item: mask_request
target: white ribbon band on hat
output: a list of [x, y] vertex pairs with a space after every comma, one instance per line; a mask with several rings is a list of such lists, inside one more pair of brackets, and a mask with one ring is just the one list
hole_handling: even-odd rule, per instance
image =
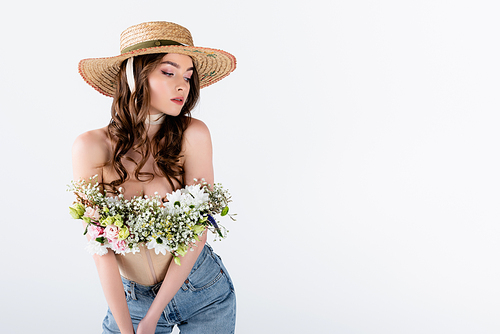
[[127, 82], [130, 90], [132, 95], [133, 92], [134, 94], [135, 88], [135, 81], [133, 69], [133, 61], [134, 57], [132, 57], [127, 60], [126, 71]]

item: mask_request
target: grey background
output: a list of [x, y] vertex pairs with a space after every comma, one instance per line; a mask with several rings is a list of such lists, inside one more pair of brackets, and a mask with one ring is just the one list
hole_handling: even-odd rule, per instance
[[238, 222], [225, 224], [231, 230], [227, 241], [212, 243], [231, 272], [237, 290], [238, 306], [237, 333], [496, 333], [500, 332], [499, 207], [500, 195], [499, 122], [500, 60], [498, 3], [493, 1], [244, 1], [87, 1], [78, 3], [48, 0], [11, 3], [1, 12], [0, 93], [3, 120], [0, 124], [2, 252], [0, 258], [0, 331], [7, 333], [99, 333], [106, 306], [92, 259], [85, 251], [81, 225], [70, 218], [67, 209], [73, 197], [64, 190], [72, 176], [70, 148], [78, 133], [107, 125], [111, 100], [97, 93], [81, 79], [76, 69], [79, 59], [118, 55], [120, 32], [129, 26], [145, 21], [164, 20], [176, 22], [191, 29], [196, 45], [224, 49], [236, 55], [239, 68], [226, 79], [202, 91], [202, 100], [193, 115], [208, 124], [213, 137], [216, 178], [232, 191]]

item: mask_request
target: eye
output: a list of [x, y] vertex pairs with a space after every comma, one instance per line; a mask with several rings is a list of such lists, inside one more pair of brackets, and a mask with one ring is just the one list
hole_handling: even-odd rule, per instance
[[189, 83], [189, 81], [192, 79], [189, 77], [184, 77], [184, 80]]
[[169, 76], [173, 76], [173, 73], [167, 72], [162, 70], [161, 72], [165, 75], [171, 77]]

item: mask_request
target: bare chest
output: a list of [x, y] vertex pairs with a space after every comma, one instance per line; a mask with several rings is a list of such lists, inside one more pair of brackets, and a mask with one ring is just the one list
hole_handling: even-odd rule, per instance
[[[135, 170], [136, 166], [134, 162], [127, 159], [122, 159], [122, 162], [129, 176], [128, 180], [121, 185], [123, 195], [129, 199], [135, 196], [153, 196], [156, 192], [163, 198], [167, 193], [171, 193], [173, 190], [168, 181], [165, 177], [158, 174], [158, 168], [155, 168], [154, 158], [150, 157], [149, 158], [144, 166], [141, 170], [142, 173], [148, 173], [154, 176], [152, 179], [149, 175], [140, 176], [140, 180], [149, 180], [144, 182], [139, 181], [135, 175]], [[103, 180], [106, 184], [119, 178], [118, 174], [112, 166], [108, 164], [103, 170]], [[140, 155], [134, 152], [132, 153], [127, 153], [127, 157], [131, 158], [136, 162], [140, 161]]]

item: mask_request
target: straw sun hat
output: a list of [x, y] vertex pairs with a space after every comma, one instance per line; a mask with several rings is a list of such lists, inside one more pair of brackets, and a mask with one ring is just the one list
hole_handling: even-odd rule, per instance
[[200, 47], [195, 47], [189, 30], [177, 24], [168, 22], [147, 22], [130, 27], [121, 33], [120, 40], [120, 55], [113, 57], [85, 59], [79, 62], [79, 72], [85, 81], [99, 92], [107, 96], [113, 96], [116, 88], [116, 80], [120, 65], [125, 60], [135, 56], [158, 53], [174, 53], [187, 55], [191, 57], [199, 75], [201, 88], [208, 86], [222, 79], [236, 68], [236, 58], [231, 54], [222, 50]]

